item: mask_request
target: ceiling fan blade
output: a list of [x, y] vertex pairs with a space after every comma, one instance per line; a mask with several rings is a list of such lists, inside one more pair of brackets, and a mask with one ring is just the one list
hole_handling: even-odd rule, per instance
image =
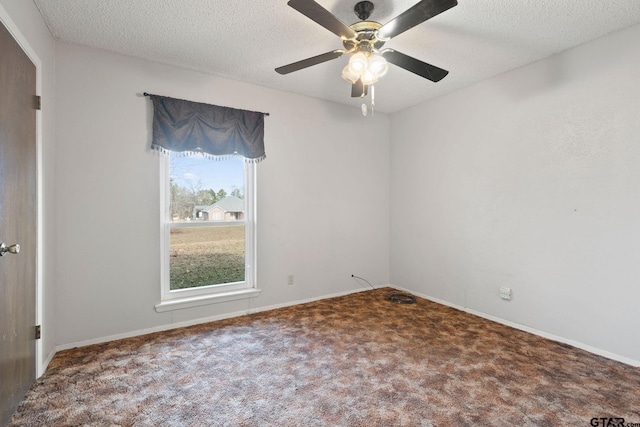
[[344, 51], [338, 50], [333, 51], [322, 54], [293, 63], [283, 66], [277, 68], [274, 70], [280, 74], [287, 74], [296, 71], [331, 60], [341, 57], [344, 53]]
[[427, 20], [457, 5], [457, 0], [423, 0], [418, 3], [384, 25], [378, 31], [378, 37], [382, 39], [390, 39]]
[[363, 80], [359, 79], [352, 85], [351, 96], [352, 97], [362, 97], [364, 92], [365, 97], [368, 93], [368, 85], [363, 85], [362, 81]]
[[432, 81], [437, 82], [441, 80], [449, 73], [448, 71], [424, 62], [396, 51], [389, 51], [384, 53], [384, 57], [390, 62], [413, 73]]
[[357, 36], [356, 32], [337, 18], [330, 12], [313, 0], [289, 0], [288, 5], [330, 31], [344, 39], [349, 39], [354, 38]]

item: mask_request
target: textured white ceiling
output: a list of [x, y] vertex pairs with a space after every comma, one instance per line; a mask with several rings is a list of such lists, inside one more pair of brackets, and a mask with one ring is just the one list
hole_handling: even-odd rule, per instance
[[[274, 68], [343, 47], [338, 37], [288, 6], [286, 0], [34, 0], [54, 37], [60, 40], [205, 72], [210, 74], [350, 105], [359, 106], [360, 100], [350, 98], [350, 85], [341, 79], [340, 73], [347, 61], [345, 57], [286, 75], [279, 75]], [[376, 84], [376, 108], [380, 111], [392, 113], [432, 98], [536, 61], [575, 46], [640, 22], [640, 0], [459, 0], [459, 5], [394, 38], [385, 45], [451, 72], [441, 82], [433, 83], [391, 64], [388, 74]], [[376, 7], [370, 19], [383, 24], [415, 4], [418, 0], [372, 0]], [[359, 20], [352, 11], [357, 0], [316, 0], [348, 25]]]

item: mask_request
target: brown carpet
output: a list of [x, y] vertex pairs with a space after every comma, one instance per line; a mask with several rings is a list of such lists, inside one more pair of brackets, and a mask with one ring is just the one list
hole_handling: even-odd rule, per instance
[[31, 388], [12, 420], [11, 426], [434, 426], [488, 425], [495, 426], [590, 426], [592, 417], [625, 418], [625, 423], [640, 423], [640, 369], [635, 368], [421, 299], [414, 305], [396, 304], [383, 298], [391, 289], [365, 292], [191, 327], [58, 352], [44, 375]]

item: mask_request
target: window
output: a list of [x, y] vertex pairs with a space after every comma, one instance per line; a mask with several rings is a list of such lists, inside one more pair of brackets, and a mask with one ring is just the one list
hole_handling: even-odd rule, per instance
[[242, 158], [234, 157], [224, 160], [211, 160], [198, 154], [187, 156], [172, 152], [169, 156], [161, 156], [162, 268], [162, 280], [161, 303], [155, 306], [157, 311], [163, 311], [256, 296], [259, 292], [256, 288], [256, 272], [255, 265], [256, 249], [255, 226], [255, 163], [245, 162]]

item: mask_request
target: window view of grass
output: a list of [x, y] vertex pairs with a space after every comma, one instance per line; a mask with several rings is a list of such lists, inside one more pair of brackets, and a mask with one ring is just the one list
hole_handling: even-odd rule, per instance
[[210, 227], [192, 227], [172, 228], [170, 235], [170, 289], [172, 290], [243, 281], [245, 277], [244, 253], [245, 249], [245, 229], [243, 224], [238, 226]]

